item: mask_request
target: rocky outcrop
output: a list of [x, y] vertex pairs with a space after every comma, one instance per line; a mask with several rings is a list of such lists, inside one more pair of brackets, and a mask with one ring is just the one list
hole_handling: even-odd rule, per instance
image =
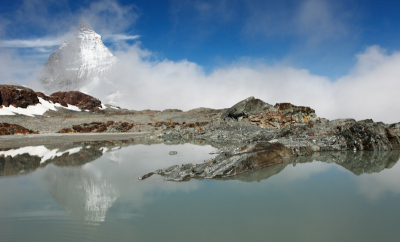
[[139, 177], [142, 180], [154, 174], [158, 174], [163, 176], [165, 180], [176, 181], [181, 181], [193, 178], [204, 178], [208, 179], [215, 178], [219, 178], [233, 176], [247, 172], [282, 163], [284, 158], [287, 158], [293, 156], [292, 150], [280, 144], [262, 143], [258, 143], [258, 144], [240, 147], [229, 150], [208, 161], [203, 163], [194, 165], [192, 164], [184, 164], [181, 166], [177, 165], [164, 169], [157, 170]]
[[[226, 152], [209, 162], [196, 165], [189, 164], [181, 166], [175, 166], [149, 173], [141, 177], [141, 180], [153, 174], [160, 174], [167, 180], [179, 181], [194, 178], [217, 178], [231, 176], [260, 168], [253, 164], [254, 155], [259, 153], [248, 147], [257, 147], [262, 144], [273, 144], [284, 147], [294, 156], [311, 156], [314, 152], [325, 151], [388, 151], [400, 149], [400, 139], [399, 134], [400, 124], [389, 125], [371, 120], [338, 119], [330, 121], [322, 118], [317, 118], [313, 109], [306, 107], [300, 107], [287, 103], [282, 103], [272, 106], [252, 97], [235, 105], [223, 113], [220, 118], [211, 121], [200, 127], [164, 126], [152, 136], [167, 142], [172, 142], [178, 140], [185, 142], [196, 139], [221, 147], [229, 145], [240, 147], [247, 144], [246, 152]], [[240, 169], [245, 164], [250, 164], [247, 169]], [[264, 161], [269, 161], [269, 157], [263, 157]], [[270, 157], [275, 157], [270, 153]]]
[[15, 107], [18, 107], [25, 108], [30, 105], [35, 105], [39, 103], [39, 100], [36, 93], [31, 89], [24, 87], [20, 86], [8, 85], [0, 85], [0, 109], [3, 105], [4, 107], [8, 107], [11, 105]]
[[240, 119], [249, 117], [251, 115], [257, 114], [269, 109], [272, 106], [268, 104], [259, 99], [255, 99], [254, 97], [250, 97], [236, 104], [224, 112], [221, 116], [221, 118], [225, 119], [226, 118], [232, 118], [238, 120]]
[[[346, 139], [347, 147], [348, 149], [359, 150], [385, 150], [385, 151], [399, 148], [398, 137], [391, 128], [385, 128], [382, 124], [370, 122], [370, 123], [357, 122], [346, 127], [346, 126], [339, 128], [341, 132], [337, 135], [342, 135]], [[391, 139], [395, 147], [393, 147], [390, 141]]]
[[[324, 119], [314, 122], [310, 122], [304, 125], [296, 126], [291, 126], [284, 129], [279, 133], [277, 141], [289, 146], [296, 146], [296, 141], [303, 145], [306, 143], [311, 146], [316, 147], [315, 151], [332, 150], [355, 150], [359, 151], [366, 150], [375, 150], [379, 151], [396, 150], [400, 149], [400, 138], [390, 126], [380, 122], [374, 122], [371, 120], [362, 120], [357, 122], [353, 119], [342, 119], [330, 121]], [[289, 143], [291, 139], [292, 144]]]
[[52, 94], [48, 96], [41, 92], [36, 92], [31, 89], [24, 87], [20, 86], [8, 85], [0, 85], [0, 108], [4, 107], [8, 107], [11, 105], [15, 107], [26, 108], [30, 105], [35, 105], [40, 103], [39, 97], [47, 101], [54, 103], [58, 103], [64, 107], [68, 107], [68, 104], [76, 106], [83, 110], [95, 111], [102, 107], [100, 100], [89, 95], [82, 93], [78, 91], [58, 92]]
[[102, 122], [94, 122], [87, 124], [86, 123], [79, 125], [75, 125], [74, 124], [72, 128], [66, 128], [59, 131], [58, 133], [98, 133], [109, 132], [113, 133], [126, 132], [131, 129], [132, 129], [134, 125], [132, 123], [122, 122], [109, 121], [104, 123]]
[[298, 106], [288, 103], [278, 103], [273, 106], [253, 97], [249, 97], [230, 108], [221, 115], [221, 119], [226, 120], [232, 119], [243, 122], [250, 122], [250, 125], [254, 126], [258, 126], [262, 128], [275, 129], [281, 129], [290, 125], [295, 125], [309, 121], [316, 121], [318, 118], [314, 110], [308, 107]]
[[67, 92], [58, 92], [54, 93], [49, 96], [47, 96], [43, 93], [39, 92], [37, 92], [37, 96], [47, 101], [54, 103], [59, 103], [61, 106], [68, 107], [68, 104], [76, 106], [81, 109], [84, 110], [96, 111], [99, 108], [101, 108], [101, 101], [98, 99], [91, 96], [78, 91], [69, 91]]
[[87, 110], [94, 111], [98, 108], [101, 108], [101, 101], [98, 99], [86, 94], [82, 93], [78, 91], [69, 91], [67, 92], [57, 92], [50, 95], [50, 98], [53, 103], [58, 103], [63, 106], [67, 107], [67, 104], [73, 105], [78, 107], [83, 110]]
[[37, 134], [37, 132], [27, 129], [19, 125], [13, 124], [4, 123], [0, 123], [0, 135], [7, 135], [24, 134]]
[[390, 124], [389, 126], [396, 134], [396, 135], [400, 137], [400, 123], [393, 123], [395, 124]]

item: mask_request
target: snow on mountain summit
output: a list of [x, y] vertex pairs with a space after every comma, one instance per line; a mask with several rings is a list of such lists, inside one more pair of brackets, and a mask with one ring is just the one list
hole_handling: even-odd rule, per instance
[[57, 50], [51, 54], [44, 67], [41, 78], [41, 81], [44, 85], [47, 92], [51, 93], [57, 91], [68, 91], [77, 90], [95, 78], [105, 75], [115, 64], [117, 59], [103, 43], [100, 35], [93, 30], [87, 21], [83, 19], [79, 24], [78, 31], [74, 34], [73, 38], [61, 44]]

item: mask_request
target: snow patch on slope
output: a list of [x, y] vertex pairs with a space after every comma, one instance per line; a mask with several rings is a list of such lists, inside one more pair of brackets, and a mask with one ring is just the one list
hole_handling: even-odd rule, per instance
[[62, 106], [58, 103], [53, 103], [45, 100], [39, 97], [38, 98], [40, 103], [35, 105], [30, 105], [26, 108], [15, 107], [11, 105], [8, 107], [4, 107], [0, 108], [0, 115], [12, 115], [19, 114], [34, 117], [34, 115], [43, 115], [46, 111], [50, 110], [57, 111], [56, 107], [58, 108], [62, 108], [74, 111], [80, 111], [82, 110], [78, 107], [73, 105], [68, 104], [68, 107], [64, 107]]

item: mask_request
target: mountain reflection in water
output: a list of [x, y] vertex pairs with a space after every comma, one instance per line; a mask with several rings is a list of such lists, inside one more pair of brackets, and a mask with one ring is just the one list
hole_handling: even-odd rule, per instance
[[92, 222], [103, 222], [105, 219], [107, 211], [117, 199], [117, 191], [111, 183], [102, 177], [98, 177], [92, 172], [88, 170], [72, 168], [64, 169], [58, 169], [51, 165], [45, 173], [45, 179], [50, 183], [49, 191], [54, 200], [77, 217], [82, 217], [84, 220]]
[[[377, 236], [386, 242], [400, 235], [393, 227], [400, 222], [399, 206], [400, 196], [399, 178], [400, 166], [396, 164], [400, 157], [400, 151], [384, 152], [322, 152], [306, 157], [294, 157], [274, 166], [228, 178], [215, 180], [192, 180], [188, 182], [166, 182], [159, 176], [153, 176], [141, 182], [136, 178], [146, 172], [164, 167], [191, 162], [199, 163], [214, 156], [215, 147], [207, 146], [197, 146], [192, 144], [172, 145], [161, 144], [148, 146], [128, 141], [111, 141], [107, 142], [84, 142], [62, 146], [28, 147], [0, 150], [0, 240], [37, 241], [149, 241], [205, 241], [211, 238], [224, 241], [259, 241], [267, 237], [274, 241], [313, 241], [338, 241], [346, 233], [351, 236], [347, 241], [376, 241]], [[169, 155], [169, 151], [178, 151], [177, 155]]]

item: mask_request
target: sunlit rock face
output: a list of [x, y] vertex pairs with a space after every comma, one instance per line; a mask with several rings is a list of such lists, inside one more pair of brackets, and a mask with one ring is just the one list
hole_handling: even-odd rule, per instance
[[75, 33], [73, 38], [61, 44], [57, 50], [52, 54], [51, 54], [44, 67], [41, 79], [41, 82], [45, 85], [46, 92], [51, 93], [58, 91], [72, 91], [77, 90], [92, 80], [103, 76], [113, 67], [117, 60], [115, 56], [111, 52], [103, 43], [100, 35], [95, 32], [85, 20], [83, 20], [79, 23], [78, 32]]

